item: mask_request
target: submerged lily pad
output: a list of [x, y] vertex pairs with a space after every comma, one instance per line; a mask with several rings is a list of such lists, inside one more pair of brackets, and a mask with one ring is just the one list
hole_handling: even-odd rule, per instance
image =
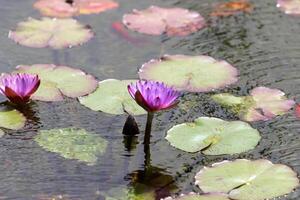
[[277, 0], [277, 7], [281, 9], [281, 10], [287, 14], [296, 15], [300, 15], [300, 1], [298, 0]]
[[63, 100], [63, 95], [73, 98], [86, 95], [94, 91], [97, 87], [97, 83], [96, 79], [92, 76], [87, 74], [80, 70], [65, 66], [58, 66], [50, 64], [35, 64], [37, 65], [27, 66], [23, 65], [21, 66], [17, 66], [17, 73], [24, 73], [37, 74], [41, 80], [41, 84], [39, 88], [36, 93], [31, 97], [34, 99], [44, 101], [59, 101]]
[[115, 2], [111, 0], [74, 0], [70, 3], [65, 0], [39, 0], [34, 3], [34, 7], [37, 9], [45, 16], [62, 18], [75, 16], [81, 14], [91, 14], [98, 13], [111, 9], [118, 7], [118, 3]]
[[206, 25], [205, 21], [203, 17], [198, 13], [190, 11], [186, 9], [180, 8], [163, 8], [155, 6], [153, 6], [141, 11], [137, 10], [133, 10], [133, 13], [129, 14], [125, 14], [123, 17], [123, 24], [132, 30], [142, 33], [153, 35], [159, 35], [165, 33], [170, 36], [183, 36], [188, 35], [201, 29]]
[[203, 194], [199, 195], [201, 194], [189, 193], [191, 194], [183, 195], [183, 194], [178, 197], [174, 198], [170, 197], [168, 197], [161, 200], [228, 200], [230, 199], [226, 196], [228, 195], [222, 194]]
[[99, 86], [95, 92], [87, 96], [79, 98], [80, 103], [89, 108], [95, 111], [100, 111], [111, 114], [116, 114], [116, 115], [125, 113], [125, 111], [131, 114], [136, 115], [146, 114], [146, 111], [137, 104], [133, 99], [128, 92], [127, 85], [133, 82], [136, 82], [136, 80], [121, 80], [123, 81], [112, 79], [108, 79], [103, 81], [99, 82]]
[[230, 108], [235, 113], [239, 114], [240, 118], [246, 121], [256, 121], [265, 120], [263, 121], [269, 120], [279, 115], [282, 115], [286, 113], [292, 108], [295, 103], [293, 100], [288, 100], [283, 92], [277, 89], [272, 89], [264, 87], [257, 87], [250, 91], [250, 96], [237, 97], [233, 95], [226, 93], [213, 95], [212, 98], [217, 102], [226, 107]]
[[224, 87], [234, 83], [238, 80], [237, 76], [238, 74], [238, 70], [225, 61], [218, 61], [208, 56], [197, 56], [175, 55], [164, 55], [161, 59], [157, 60], [152, 60], [149, 62], [144, 64], [139, 71], [139, 75], [141, 79], [161, 81], [167, 84], [167, 85], [175, 87], [178, 90], [184, 90], [192, 92], [205, 92]]
[[9, 32], [9, 37], [17, 43], [25, 46], [37, 48], [52, 47], [50, 48], [58, 49], [80, 45], [86, 42], [92, 38], [94, 34], [88, 27], [83, 25], [79, 23], [73, 19], [62, 19], [42, 18], [41, 20], [30, 18], [29, 17], [28, 21], [21, 22], [15, 30]]
[[[1, 105], [0, 108], [0, 127], [4, 128], [9, 129], [17, 130], [23, 128], [25, 124], [26, 120], [26, 119], [23, 114], [16, 110], [3, 105]], [[1, 136], [2, 132], [0, 129], [0, 134]]]
[[166, 139], [170, 142], [171, 145], [175, 147], [184, 151], [191, 152], [197, 152], [203, 150], [203, 153], [207, 155], [213, 155], [232, 154], [245, 152], [249, 150], [254, 148], [258, 143], [261, 138], [258, 131], [254, 129], [247, 123], [240, 121], [233, 121], [229, 122], [216, 118], [203, 117], [199, 117], [192, 123], [185, 123], [177, 125], [170, 129], [167, 133]]
[[119, 187], [113, 188], [105, 192], [102, 192], [101, 195], [104, 196], [105, 200], [155, 200], [155, 190], [148, 187], [142, 184], [138, 184], [134, 187], [131, 187], [127, 188], [123, 187]]
[[257, 160], [253, 161], [241, 159], [233, 161], [223, 161], [223, 162], [214, 164], [213, 166], [208, 168], [204, 167], [195, 177], [197, 185], [205, 192], [220, 192], [227, 193], [231, 199], [248, 200], [262, 200], [277, 197], [286, 194], [290, 192], [299, 185], [299, 180], [296, 173], [290, 168], [284, 165], [278, 164], [274, 164], [267, 160]]
[[40, 131], [38, 135], [34, 139], [41, 147], [48, 151], [52, 152], [57, 153], [61, 156], [67, 159], [76, 159], [89, 164], [92, 165], [96, 163], [99, 155], [100, 156], [105, 153], [108, 142], [104, 139], [98, 135], [89, 133], [83, 129], [67, 128], [62, 129], [58, 129], [44, 130]]

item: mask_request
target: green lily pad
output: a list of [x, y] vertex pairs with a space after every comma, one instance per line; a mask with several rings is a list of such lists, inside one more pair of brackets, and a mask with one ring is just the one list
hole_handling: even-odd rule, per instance
[[287, 166], [279, 164], [274, 164], [267, 160], [257, 160], [253, 161], [241, 159], [233, 161], [225, 161], [215, 164], [211, 167], [207, 168], [205, 167], [196, 174], [196, 184], [205, 192], [217, 192], [228, 193], [228, 195], [231, 199], [246, 200], [260, 200], [269, 199], [290, 193], [299, 185], [299, 180], [296, 173], [292, 169]]
[[[0, 108], [0, 127], [4, 128], [9, 129], [17, 130], [23, 128], [25, 125], [26, 119], [23, 114], [16, 110], [3, 105], [1, 105]], [[3, 133], [0, 133], [1, 134]]]
[[225, 61], [218, 61], [208, 56], [197, 56], [175, 55], [164, 55], [161, 59], [157, 60], [153, 60], [143, 65], [139, 71], [139, 75], [141, 79], [150, 80], [161, 81], [167, 84], [167, 85], [175, 87], [178, 90], [183, 90], [193, 92], [205, 92], [224, 87], [231, 84], [235, 83], [238, 79], [237, 77], [238, 73], [236, 68], [235, 68]]
[[181, 150], [194, 153], [203, 150], [202, 153], [208, 155], [212, 155], [233, 154], [245, 152], [249, 150], [254, 148], [258, 143], [261, 137], [258, 131], [254, 129], [247, 123], [240, 121], [233, 121], [229, 122], [221, 119], [215, 118], [203, 117], [199, 117], [192, 123], [185, 123], [177, 125], [170, 129], [167, 133], [166, 139], [170, 142], [171, 145]]
[[155, 200], [155, 191], [154, 189], [150, 189], [142, 184], [138, 184], [137, 186], [128, 188], [122, 187], [113, 188], [109, 190], [106, 192], [102, 192], [101, 195], [105, 197], [105, 200]]
[[56, 49], [60, 49], [80, 45], [86, 42], [92, 38], [94, 34], [88, 27], [83, 25], [79, 23], [74, 19], [70, 19], [42, 18], [41, 20], [30, 18], [27, 21], [19, 23], [17, 29], [9, 32], [9, 38], [13, 40], [17, 43], [26, 46], [30, 47], [39, 48], [50, 47]]
[[223, 106], [227, 107], [240, 116], [240, 118], [246, 121], [259, 121], [261, 120], [266, 121], [271, 119], [279, 115], [282, 115], [286, 113], [292, 108], [295, 103], [293, 100], [288, 100], [283, 92], [277, 89], [272, 89], [264, 87], [257, 87], [250, 91], [250, 96], [237, 97], [233, 95], [226, 93], [213, 95], [211, 98]]
[[41, 80], [41, 84], [39, 88], [35, 94], [31, 97], [36, 100], [47, 101], [59, 101], [63, 100], [63, 95], [68, 97], [73, 98], [86, 95], [94, 91], [97, 87], [97, 81], [93, 76], [89, 75], [84, 72], [80, 70], [65, 66], [58, 66], [50, 64], [36, 64], [38, 65], [27, 66], [21, 65], [23, 66], [17, 66], [17, 73], [24, 73], [37, 74]]
[[112, 79], [109, 79], [99, 82], [99, 86], [95, 92], [87, 96], [79, 98], [80, 103], [89, 108], [95, 111], [101, 111], [107, 113], [116, 115], [125, 113], [125, 111], [133, 115], [137, 115], [146, 114], [146, 111], [137, 104], [133, 99], [128, 92], [127, 85], [132, 82], [136, 82], [136, 80], [121, 80], [123, 81]]
[[228, 200], [230, 199], [226, 196], [228, 195], [222, 194], [203, 194], [199, 195], [201, 194], [189, 193], [191, 194], [183, 195], [183, 194], [178, 197], [174, 198], [170, 197], [168, 197], [161, 200]]
[[61, 156], [67, 159], [76, 159], [80, 161], [85, 162], [90, 165], [94, 165], [97, 161], [97, 157], [102, 155], [105, 153], [108, 142], [104, 139], [98, 135], [89, 133], [83, 129], [69, 128], [65, 128], [63, 129], [58, 129], [44, 130], [40, 131], [38, 135], [34, 139], [41, 147], [48, 151], [52, 152], [57, 153]]

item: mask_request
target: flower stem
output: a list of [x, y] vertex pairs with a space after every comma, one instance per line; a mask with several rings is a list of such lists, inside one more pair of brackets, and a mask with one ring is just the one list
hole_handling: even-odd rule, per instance
[[150, 147], [151, 130], [153, 118], [154, 117], [154, 113], [150, 112], [148, 112], [147, 118], [147, 122], [145, 131], [144, 140], [144, 146], [145, 160], [144, 165], [145, 163], [145, 168], [149, 167], [150, 165], [151, 160]]

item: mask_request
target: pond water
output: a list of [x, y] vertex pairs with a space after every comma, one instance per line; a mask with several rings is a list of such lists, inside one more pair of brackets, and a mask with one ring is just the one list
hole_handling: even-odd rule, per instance
[[[123, 115], [117, 116], [92, 111], [81, 105], [76, 99], [67, 99], [62, 102], [50, 103], [35, 101], [24, 113], [29, 120], [25, 128], [19, 131], [9, 131], [0, 141], [0, 199], [18, 199], [23, 200], [40, 199], [62, 195], [68, 199], [81, 199], [85, 200], [102, 199], [100, 193], [116, 187], [124, 187], [140, 182], [156, 189], [157, 199], [169, 195], [169, 188], [176, 192], [200, 191], [194, 184], [194, 176], [203, 166], [227, 159], [245, 158], [250, 159], [266, 158], [275, 163], [287, 164], [300, 174], [300, 120], [296, 118], [292, 112], [267, 122], [257, 122], [251, 124], [261, 132], [262, 140], [255, 149], [245, 153], [232, 156], [204, 156], [199, 153], [191, 154], [172, 148], [164, 138], [167, 130], [176, 124], [191, 121], [200, 116], [218, 117], [227, 120], [238, 119], [235, 115], [210, 100], [210, 92], [199, 94], [184, 94], [178, 107], [156, 115], [153, 126], [151, 142], [151, 158], [152, 174], [146, 180], [138, 177], [143, 175], [144, 156], [142, 144], [143, 132], [134, 140], [132, 149], [126, 146], [127, 138], [122, 135], [122, 129], [127, 116]], [[99, 14], [75, 17], [81, 22], [91, 26], [96, 35], [93, 39], [82, 46], [63, 50], [37, 49], [19, 46], [7, 37], [9, 30], [15, 27], [17, 23], [31, 17], [39, 18], [40, 14], [31, 7], [35, 0], [0, 0], [0, 72], [11, 72], [15, 66], [22, 64], [54, 63], [79, 68], [101, 80], [110, 78], [121, 79], [135, 79], [140, 66], [149, 60], [165, 54], [209, 55], [215, 58], [227, 60], [240, 70], [240, 77], [237, 83], [223, 90], [238, 95], [247, 95], [250, 90], [258, 86], [282, 89], [290, 98], [300, 102], [300, 34], [300, 18], [286, 15], [278, 10], [274, 0], [251, 1], [256, 6], [252, 14], [240, 14], [229, 17], [209, 20], [209, 26], [187, 37], [148, 36], [131, 32], [132, 38], [137, 38], [141, 42], [133, 43], [125, 39], [111, 27], [112, 23], [121, 19], [122, 15], [135, 8], [143, 9], [151, 5], [188, 8], [198, 12], [208, 19], [213, 4], [221, 0], [121, 0], [119, 8]], [[96, 165], [90, 166], [75, 160], [67, 160], [54, 153], [47, 152], [37, 145], [33, 139], [38, 130], [69, 127], [79, 127], [100, 135], [110, 142], [105, 156], [100, 157]], [[299, 189], [283, 198], [289, 200], [300, 199]], [[145, 127], [146, 116], [135, 117], [141, 130]]]

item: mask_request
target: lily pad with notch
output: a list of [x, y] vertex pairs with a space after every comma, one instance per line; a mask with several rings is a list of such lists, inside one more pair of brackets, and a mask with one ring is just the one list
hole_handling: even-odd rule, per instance
[[63, 100], [64, 96], [68, 97], [73, 98], [86, 95], [94, 91], [97, 87], [97, 80], [92, 76], [87, 74], [81, 70], [73, 68], [66, 66], [58, 66], [50, 64], [38, 64], [30, 66], [21, 65], [17, 67], [16, 73], [24, 73], [37, 74], [41, 80], [41, 84], [39, 88], [32, 98], [36, 100], [47, 101], [59, 101]]
[[203, 192], [218, 192], [227, 193], [230, 199], [249, 200], [261, 200], [275, 198], [289, 193], [299, 186], [299, 180], [296, 173], [292, 169], [285, 165], [279, 164], [274, 164], [267, 160], [256, 160], [252, 161], [243, 159], [239, 159], [234, 161], [225, 161], [213, 164], [212, 167], [205, 167], [198, 172], [195, 178], [196, 180], [195, 184], [198, 185]]
[[69, 48], [75, 46], [81, 45], [91, 39], [94, 35], [94, 34], [89, 27], [81, 24], [75, 19], [54, 19], [44, 17], [46, 18], [38, 19], [30, 18], [26, 21], [20, 22], [15, 30], [9, 32], [9, 38], [19, 44], [29, 47], [38, 48], [42, 48], [49, 47], [55, 49]]
[[[0, 105], [0, 127], [4, 128], [9, 129], [17, 130], [23, 128], [25, 125], [26, 119], [24, 115], [20, 112], [19, 111], [8, 106], [2, 105]], [[2, 135], [3, 130], [0, 130], [0, 135]]]
[[168, 130], [166, 138], [172, 146], [187, 152], [194, 153], [200, 151], [204, 154], [208, 155], [212, 155], [235, 154], [244, 152], [248, 151], [252, 149], [257, 145], [261, 138], [259, 132], [255, 129], [251, 127], [248, 123], [240, 121], [225, 121], [221, 119], [216, 118], [202, 117], [198, 117], [194, 122], [190, 123], [185, 123], [177, 125], [172, 128]]
[[108, 79], [103, 81], [99, 82], [99, 86], [95, 92], [87, 96], [79, 98], [80, 103], [85, 106], [95, 111], [101, 111], [106, 113], [118, 115], [128, 113], [134, 115], [139, 115], [146, 114], [146, 111], [135, 102], [132, 98], [128, 92], [127, 85], [133, 82], [136, 82], [136, 80], [124, 80]]
[[64, 128], [62, 129], [58, 129], [44, 130], [40, 131], [38, 135], [36, 135], [34, 139], [37, 143], [40, 146], [46, 150], [52, 152], [57, 153], [61, 156], [67, 159], [76, 159], [83, 162], [87, 163], [89, 165], [93, 165], [97, 163], [98, 157], [104, 154], [106, 150], [108, 143], [107, 141], [98, 135], [90, 133], [83, 129], [73, 128]]
[[225, 61], [218, 61], [208, 56], [197, 56], [175, 55], [165, 55], [160, 59], [156, 60], [152, 60], [144, 64], [139, 71], [139, 75], [141, 79], [159, 81], [166, 83], [167, 85], [175, 87], [177, 90], [193, 92], [206, 92], [225, 87], [236, 82], [238, 80], [237, 76], [238, 74], [238, 70]]

